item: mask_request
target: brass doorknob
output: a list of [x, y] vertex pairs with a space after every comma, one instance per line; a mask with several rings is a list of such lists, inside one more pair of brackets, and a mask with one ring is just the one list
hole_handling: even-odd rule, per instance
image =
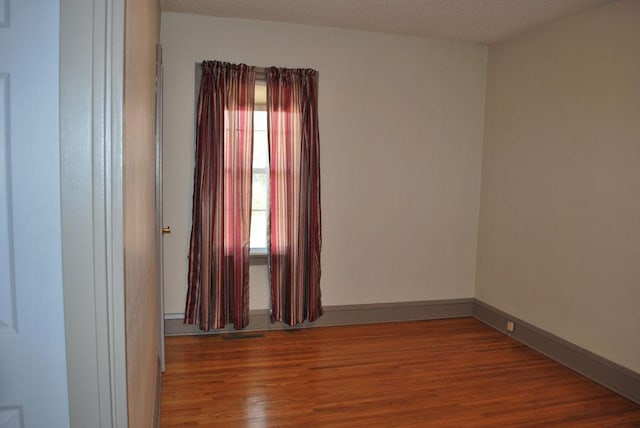
[[166, 226], [168, 227], [163, 227], [162, 229], [162, 233], [165, 234], [169, 234], [171, 233], [171, 229], [170, 226]]

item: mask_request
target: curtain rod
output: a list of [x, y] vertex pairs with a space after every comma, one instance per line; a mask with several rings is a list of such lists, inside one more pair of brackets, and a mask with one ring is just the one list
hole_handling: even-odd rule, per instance
[[[254, 66], [253, 66], [256, 73], [256, 77], [264, 79], [266, 79], [266, 71], [268, 67]], [[198, 68], [202, 65], [202, 61], [198, 61], [197, 60], [196, 65]]]
[[[254, 66], [252, 66], [257, 73], [266, 73], [267, 68], [271, 68], [270, 67]], [[204, 61], [197, 61], [196, 64], [197, 66], [201, 66], [203, 62]]]
[[[267, 69], [272, 67], [252, 66], [254, 69], [257, 78], [264, 80], [266, 79], [266, 75]], [[202, 61], [197, 61], [196, 64], [197, 68], [199, 69], [202, 64]]]

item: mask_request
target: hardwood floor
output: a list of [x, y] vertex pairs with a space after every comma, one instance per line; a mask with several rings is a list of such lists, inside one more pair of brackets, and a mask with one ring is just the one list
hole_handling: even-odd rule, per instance
[[583, 377], [471, 318], [459, 319], [320, 328], [247, 334], [248, 338], [232, 339], [216, 336], [194, 336], [168, 337], [166, 341], [166, 371], [164, 375], [161, 415], [161, 427], [188, 426], [255, 427], [355, 427], [378, 426], [401, 427], [473, 426], [494, 427], [519, 426], [640, 427], [640, 406]]

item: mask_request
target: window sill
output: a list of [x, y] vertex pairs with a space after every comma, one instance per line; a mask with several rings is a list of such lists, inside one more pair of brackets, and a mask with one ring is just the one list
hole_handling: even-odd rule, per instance
[[266, 249], [252, 249], [249, 254], [250, 258], [249, 264], [252, 265], [267, 265], [268, 263], [268, 254]]

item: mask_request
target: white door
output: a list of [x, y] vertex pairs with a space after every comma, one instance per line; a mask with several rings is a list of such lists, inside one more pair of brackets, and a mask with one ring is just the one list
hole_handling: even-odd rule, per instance
[[64, 322], [61, 241], [59, 99], [59, 0], [0, 0], [0, 427], [69, 427], [69, 415]]

